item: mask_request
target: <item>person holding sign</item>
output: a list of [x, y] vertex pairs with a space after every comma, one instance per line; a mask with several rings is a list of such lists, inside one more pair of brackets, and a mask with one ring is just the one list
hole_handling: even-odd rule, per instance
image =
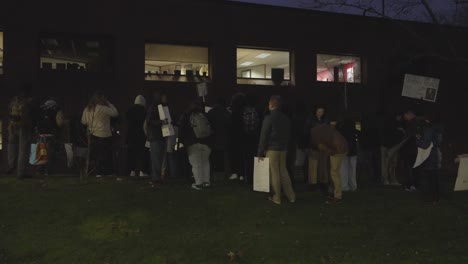
[[152, 171], [151, 176], [152, 178], [150, 183], [152, 187], [157, 187], [161, 185], [161, 180], [162, 166], [164, 154], [166, 150], [165, 147], [165, 140], [162, 133], [162, 126], [167, 122], [160, 119], [160, 114], [158, 106], [161, 104], [161, 93], [155, 92], [153, 98], [153, 104], [149, 108], [146, 116], [145, 125], [146, 129], [147, 139], [150, 143], [150, 147], [151, 167]]
[[295, 202], [296, 198], [295, 193], [292, 187], [291, 180], [286, 165], [287, 151], [291, 133], [291, 120], [280, 110], [282, 101], [280, 96], [271, 96], [269, 103], [270, 114], [265, 117], [262, 126], [259, 145], [257, 155], [261, 161], [265, 156], [269, 159], [272, 194], [269, 200], [276, 204], [281, 204], [281, 199], [282, 189], [287, 198], [291, 202]]

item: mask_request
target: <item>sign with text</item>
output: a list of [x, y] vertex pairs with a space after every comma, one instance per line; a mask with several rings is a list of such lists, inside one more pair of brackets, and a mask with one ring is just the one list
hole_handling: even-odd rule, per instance
[[406, 74], [405, 76], [403, 88], [402, 92], [402, 96], [431, 102], [435, 102], [437, 98], [440, 80], [440, 79], [433, 78], [415, 75], [410, 74]]

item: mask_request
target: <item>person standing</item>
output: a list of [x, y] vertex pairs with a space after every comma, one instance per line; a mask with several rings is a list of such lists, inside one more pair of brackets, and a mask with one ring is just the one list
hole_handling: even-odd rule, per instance
[[291, 120], [280, 110], [282, 101], [280, 96], [272, 96], [269, 101], [269, 107], [270, 113], [264, 119], [261, 130], [257, 156], [261, 159], [265, 157], [269, 158], [270, 170], [270, 175], [272, 191], [272, 196], [268, 198], [275, 204], [281, 204], [282, 191], [290, 202], [295, 202], [296, 198], [295, 193], [292, 187], [291, 179], [287, 169], [287, 152], [291, 135]]
[[349, 147], [349, 150], [346, 157], [344, 158], [342, 166], [340, 171], [342, 183], [342, 191], [356, 191], [357, 189], [356, 169], [357, 161], [358, 144], [360, 136], [360, 132], [355, 128], [355, 124], [353, 120], [347, 117], [342, 123], [338, 125], [337, 130], [343, 135], [347, 142]]
[[12, 99], [8, 107], [9, 116], [8, 133], [8, 165], [7, 174], [12, 173], [16, 167], [18, 179], [26, 177], [27, 171], [26, 173], [27, 166], [33, 127], [34, 127], [34, 119], [33, 100], [31, 96], [31, 92], [32, 88], [31, 85], [25, 85], [19, 88], [19, 94]]
[[442, 161], [442, 157], [441, 146], [443, 138], [443, 130], [441, 126], [428, 121], [427, 126], [421, 131], [416, 134], [416, 143], [418, 147], [426, 150], [432, 146], [429, 156], [420, 166], [421, 178], [427, 183], [425, 188], [423, 190], [425, 194], [425, 199], [435, 204], [439, 203], [440, 197], [440, 186], [439, 177], [441, 166]]
[[162, 174], [162, 166], [165, 150], [165, 140], [162, 133], [162, 125], [166, 124], [168, 120], [161, 120], [158, 105], [162, 104], [161, 96], [161, 92], [155, 92], [153, 96], [153, 103], [148, 109], [145, 122], [146, 123], [147, 139], [150, 143], [151, 170], [151, 180], [150, 185], [153, 187], [159, 187], [162, 183], [161, 172]]
[[148, 152], [145, 146], [146, 141], [146, 137], [144, 131], [144, 123], [146, 116], [146, 99], [142, 95], [138, 95], [135, 99], [134, 103], [128, 110], [126, 114], [127, 124], [127, 134], [126, 141], [128, 149], [128, 164], [130, 172], [130, 177], [148, 177]]
[[111, 175], [114, 173], [113, 163], [112, 140], [111, 119], [118, 116], [118, 110], [108, 101], [103, 92], [97, 91], [92, 97], [83, 112], [81, 122], [83, 125], [87, 126], [90, 146], [90, 153], [93, 160], [95, 160], [96, 166], [96, 177], [99, 178]]
[[[309, 151], [308, 160], [308, 183], [311, 185], [315, 185], [321, 182], [323, 189], [329, 181], [328, 166], [328, 160], [329, 158], [326, 153], [315, 148], [312, 144]], [[314, 114], [306, 120], [305, 127], [305, 133], [309, 139], [311, 129], [319, 125], [325, 124], [329, 125], [329, 121], [326, 117], [326, 109], [322, 106], [318, 106], [315, 110]]]
[[232, 174], [229, 178], [229, 180], [238, 180], [243, 181], [246, 170], [244, 161], [242, 148], [243, 144], [242, 144], [244, 133], [243, 129], [244, 127], [243, 117], [245, 104], [245, 95], [241, 93], [235, 94], [232, 99], [231, 110], [231, 117], [232, 121], [231, 128], [231, 139], [230, 150], [231, 168]]
[[328, 198], [330, 198], [329, 203], [335, 204], [342, 201], [342, 187], [340, 171], [342, 163], [348, 152], [348, 144], [346, 140], [336, 129], [329, 125], [323, 124], [315, 127], [311, 130], [311, 140], [313, 147], [322, 151], [328, 156], [330, 157], [330, 171], [331, 181], [328, 188]]
[[217, 171], [223, 171], [226, 177], [228, 176], [229, 170], [229, 146], [231, 139], [231, 130], [232, 128], [231, 115], [226, 108], [226, 102], [224, 98], [219, 98], [216, 103], [213, 107], [207, 114], [207, 116], [213, 129], [214, 135], [214, 144], [211, 157], [213, 168]]
[[179, 137], [183, 145], [187, 147], [188, 158], [192, 169], [193, 176], [195, 181], [191, 187], [196, 190], [202, 190], [203, 188], [207, 188], [211, 186], [210, 177], [210, 159], [211, 149], [209, 145], [212, 132], [211, 125], [205, 113], [204, 114], [203, 103], [197, 100], [191, 104], [189, 109], [181, 118], [179, 122], [180, 132]]
[[48, 161], [46, 164], [41, 166], [41, 168], [45, 176], [48, 175], [53, 164], [58, 140], [59, 132], [59, 128], [63, 127], [64, 121], [64, 116], [62, 111], [59, 107], [57, 103], [54, 99], [48, 99], [40, 107], [39, 117], [36, 123], [36, 128], [38, 135], [38, 137], [43, 139], [47, 143], [47, 147]]

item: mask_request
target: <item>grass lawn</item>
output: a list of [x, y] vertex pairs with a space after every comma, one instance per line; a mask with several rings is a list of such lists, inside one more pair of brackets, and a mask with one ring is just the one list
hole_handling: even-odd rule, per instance
[[[0, 264], [25, 263], [99, 263], [103, 264], [132, 263], [308, 263], [357, 263], [361, 264], [400, 263], [468, 263], [468, 193], [451, 193], [437, 206], [423, 202], [420, 193], [408, 193], [396, 188], [377, 186], [364, 186], [356, 193], [345, 193], [343, 204], [331, 206], [324, 203], [324, 198], [317, 192], [298, 191], [296, 204], [284, 203], [279, 207], [268, 201], [265, 194], [252, 192], [248, 186], [231, 183], [219, 184], [208, 190], [197, 192], [190, 189], [188, 183], [181, 181], [170, 183], [157, 190], [148, 189], [144, 182], [106, 180], [100, 183], [95, 181], [85, 185], [79, 184], [77, 178], [65, 177], [50, 178], [47, 186], [42, 186], [38, 179], [29, 179], [20, 181], [10, 177], [0, 177]], [[237, 255], [232, 262], [226, 254], [231, 251]]]

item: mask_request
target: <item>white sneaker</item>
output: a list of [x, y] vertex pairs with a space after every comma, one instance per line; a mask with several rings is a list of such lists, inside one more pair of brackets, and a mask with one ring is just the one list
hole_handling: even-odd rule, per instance
[[242, 176], [240, 176], [239, 179], [240, 181], [244, 181], [244, 177]]
[[104, 176], [100, 175], [96, 175], [96, 178], [102, 178]]
[[135, 171], [131, 171], [130, 173], [130, 177], [135, 177], [136, 176], [136, 172]]
[[191, 188], [196, 190], [199, 191], [203, 189], [201, 188], [194, 183], [191, 185]]
[[141, 171], [139, 176], [142, 177], [148, 177], [150, 176], [146, 173], [142, 172]]
[[237, 180], [238, 179], [238, 175], [236, 174], [232, 174], [229, 178], [229, 180]]

